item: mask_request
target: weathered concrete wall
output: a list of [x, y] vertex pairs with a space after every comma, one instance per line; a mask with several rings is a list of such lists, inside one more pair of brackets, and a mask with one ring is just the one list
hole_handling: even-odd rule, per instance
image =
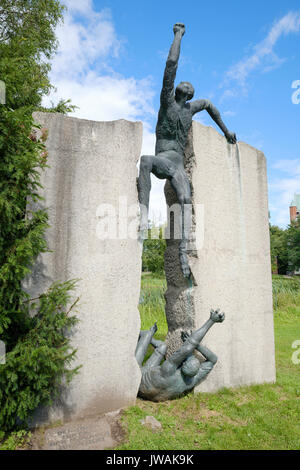
[[[54, 281], [80, 278], [74, 297], [79, 296], [78, 316], [80, 321], [72, 337], [72, 344], [78, 349], [76, 364], [82, 364], [80, 372], [55, 406], [48, 410], [38, 411], [37, 422], [46, 419], [52, 421], [63, 417], [67, 419], [114, 410], [124, 406], [134, 404], [140, 381], [140, 371], [134, 355], [140, 327], [138, 308], [141, 268], [141, 249], [137, 239], [131, 239], [138, 220], [138, 199], [136, 185], [137, 170], [136, 165], [140, 154], [142, 139], [142, 124], [122, 120], [110, 122], [96, 122], [68, 117], [59, 114], [35, 113], [35, 120], [50, 131], [47, 143], [49, 168], [43, 172], [41, 180], [43, 187], [41, 194], [45, 199], [44, 204], [48, 209], [50, 227], [47, 231], [47, 243], [52, 252], [39, 255], [32, 277], [27, 281], [27, 288], [34, 298], [42, 292]], [[121, 239], [100, 239], [99, 234], [99, 223], [105, 222], [105, 213], [99, 214], [99, 204], [108, 204], [116, 211], [116, 238], [122, 229]], [[127, 237], [125, 225], [131, 224], [131, 237]], [[126, 203], [130, 208], [129, 220], [125, 213]]]
[[[215, 368], [204, 382], [198, 386], [197, 391], [214, 391], [223, 387], [275, 381], [274, 343], [268, 213], [266, 161], [262, 152], [240, 141], [237, 146], [228, 144], [225, 138], [212, 128], [193, 122], [185, 157], [185, 167], [191, 181], [194, 213], [189, 256], [193, 277], [193, 285], [185, 280], [180, 271], [177, 240], [169, 240], [165, 260], [168, 285], [166, 311], [169, 327], [168, 341], [172, 350], [178, 346], [181, 329], [199, 328], [207, 319], [211, 308], [220, 307], [226, 314], [225, 322], [213, 326], [203, 341], [206, 346], [216, 353], [219, 359]], [[165, 190], [168, 204], [176, 203], [176, 196], [168, 183]]]

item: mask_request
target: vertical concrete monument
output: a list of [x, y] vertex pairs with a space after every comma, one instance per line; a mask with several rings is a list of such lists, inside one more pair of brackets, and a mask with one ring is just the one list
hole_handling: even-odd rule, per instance
[[[155, 156], [142, 155], [138, 182], [139, 198], [141, 206], [141, 234], [147, 229], [151, 173], [161, 179], [166, 179], [166, 200], [170, 208], [165, 259], [165, 269], [168, 288], [166, 294], [166, 315], [169, 329], [166, 344], [159, 344], [153, 337], [154, 326], [147, 332], [141, 332], [139, 343], [142, 357], [148, 340], [155, 348], [155, 352], [142, 369], [143, 378], [139, 392], [142, 396], [160, 400], [172, 397], [196, 386], [199, 390], [212, 391], [222, 387], [275, 381], [272, 294], [268, 216], [266, 167], [264, 154], [243, 143], [237, 143], [236, 134], [228, 130], [218, 110], [208, 99], [194, 99], [194, 86], [188, 82], [180, 82], [175, 89], [175, 82], [185, 24], [177, 23], [173, 26], [174, 37], [165, 66], [156, 131]], [[206, 128], [192, 121], [194, 115], [205, 109], [223, 133], [224, 137], [211, 128]], [[201, 325], [212, 326], [214, 315], [222, 321], [226, 318], [225, 327], [215, 329], [212, 338]], [[199, 385], [207, 376], [206, 372], [211, 370], [217, 362], [216, 370], [204, 382]], [[195, 348], [206, 360], [200, 365]], [[204, 336], [214, 353], [201, 343]], [[166, 361], [160, 366], [163, 350]], [[213, 316], [204, 324], [209, 312]]]
[[[166, 294], [166, 312], [169, 328], [167, 340], [171, 354], [181, 343], [181, 331], [199, 328], [206, 318], [211, 308], [219, 307], [225, 312], [226, 320], [222, 326], [207, 334], [204, 341], [218, 355], [218, 361], [213, 372], [197, 387], [197, 391], [213, 391], [226, 387], [275, 381], [275, 365], [271, 273], [270, 258], [266, 161], [262, 152], [242, 142], [232, 146], [214, 129], [193, 121], [185, 154], [185, 169], [191, 183], [192, 195], [193, 219], [188, 248], [188, 260], [192, 276], [188, 281], [182, 275], [178, 253], [179, 240], [172, 238], [166, 242], [165, 266], [168, 288]], [[171, 206], [177, 202], [176, 195], [168, 181], [165, 190], [167, 203]], [[169, 220], [172, 226], [172, 216]]]
[[[36, 113], [35, 118], [48, 132], [49, 168], [42, 174], [44, 205], [48, 208], [50, 228], [47, 232], [48, 247], [54, 252], [41, 255], [27, 284], [28, 291], [36, 298], [54, 281], [80, 278], [76, 295], [80, 297], [79, 324], [72, 336], [73, 346], [78, 349], [77, 363], [83, 365], [80, 373], [63, 393], [55, 406], [40, 413], [37, 419], [51, 421], [61, 418], [72, 418], [97, 414], [133, 404], [138, 392], [143, 398], [158, 401], [174, 398], [196, 387], [196, 391], [214, 391], [221, 388], [275, 381], [274, 343], [266, 165], [263, 153], [237, 140], [235, 133], [228, 130], [215, 106], [205, 99], [191, 101], [195, 90], [189, 82], [181, 82], [174, 90], [174, 85], [185, 26], [181, 22], [173, 26], [174, 37], [165, 67], [156, 132], [156, 155], [141, 157], [139, 178], [136, 182], [136, 164], [140, 154], [142, 135], [142, 124], [123, 121], [95, 122], [51, 114]], [[167, 203], [170, 208], [165, 268], [168, 288], [166, 294], [166, 314], [169, 330], [165, 344], [154, 338], [157, 329], [156, 324], [148, 331], [141, 331], [138, 310], [141, 268], [141, 241], [147, 231], [151, 173], [161, 179], [168, 179], [165, 190]], [[194, 114], [206, 110], [225, 136], [211, 128], [192, 121]], [[146, 363], [142, 363], [150, 343], [156, 349]], [[222, 323], [226, 319], [223, 326], [211, 328], [215, 323]]]
[[[74, 295], [80, 297], [78, 315], [80, 321], [72, 337], [72, 344], [77, 350], [76, 365], [82, 364], [82, 368], [55, 406], [38, 414], [37, 420], [51, 421], [63, 418], [67, 419], [101, 413], [134, 404], [141, 377], [139, 368], [134, 355], [140, 328], [140, 320], [138, 308], [141, 268], [141, 248], [136, 236], [138, 227], [138, 198], [136, 185], [137, 169], [136, 165], [140, 154], [142, 139], [142, 124], [122, 120], [110, 122], [97, 122], [48, 113], [35, 113], [35, 120], [48, 130], [48, 167], [41, 176], [43, 204], [48, 210], [50, 227], [47, 231], [48, 246], [53, 252], [40, 255], [31, 278], [27, 280], [27, 288], [33, 298], [44, 292], [53, 281], [63, 281], [74, 278], [79, 279], [77, 290]], [[107, 239], [104, 228], [106, 221], [109, 225]]]

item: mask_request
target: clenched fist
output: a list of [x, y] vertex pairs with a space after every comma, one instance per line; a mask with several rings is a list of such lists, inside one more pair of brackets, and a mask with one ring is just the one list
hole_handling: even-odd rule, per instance
[[223, 322], [225, 318], [225, 314], [224, 313], [220, 313], [220, 309], [214, 310], [215, 309], [211, 309], [210, 314], [210, 318], [213, 322], [217, 323], [218, 322]]
[[173, 30], [174, 34], [179, 33], [180, 33], [182, 37], [185, 33], [185, 25], [181, 23], [176, 23], [173, 28]]

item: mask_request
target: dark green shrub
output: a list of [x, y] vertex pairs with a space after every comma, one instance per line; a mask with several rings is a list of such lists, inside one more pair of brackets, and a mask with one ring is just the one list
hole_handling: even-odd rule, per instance
[[[70, 368], [70, 364], [74, 357], [76, 351], [70, 347], [69, 340], [67, 333], [77, 323], [77, 318], [70, 314], [71, 309], [67, 310], [67, 304], [71, 301], [70, 292], [74, 286], [74, 281], [61, 284], [57, 283], [52, 285], [48, 291], [40, 297], [37, 312], [34, 316], [27, 318], [27, 331], [20, 335], [15, 345], [6, 355], [6, 363], [0, 366], [0, 428], [7, 430], [15, 428], [17, 424], [24, 425], [31, 414], [40, 404], [50, 404], [55, 396], [59, 393], [61, 384], [68, 383], [79, 368]], [[32, 306], [28, 308], [28, 312], [35, 307], [31, 302], [26, 302]]]
[[[6, 364], [0, 364], [0, 431], [12, 430], [17, 424], [25, 423], [38, 405], [50, 403], [62, 383], [71, 379], [77, 369], [69, 369], [75, 352], [70, 346], [68, 335], [77, 320], [69, 314], [70, 293], [74, 286], [74, 281], [54, 285], [45, 293], [40, 296], [36, 310], [22, 286], [22, 282], [29, 273], [37, 255], [47, 250], [44, 234], [47, 227], [47, 214], [44, 210], [27, 211], [27, 199], [38, 200], [39, 174], [47, 164], [47, 154], [44, 144], [47, 132], [43, 132], [40, 140], [35, 137], [32, 113], [41, 108], [41, 99], [51, 88], [48, 76], [50, 68], [49, 61], [57, 46], [55, 29], [62, 16], [63, 8], [58, 0], [0, 0], [0, 79], [6, 84], [6, 104], [0, 104], [0, 339], [6, 345]], [[66, 112], [72, 108], [69, 101], [62, 100], [55, 111]]]

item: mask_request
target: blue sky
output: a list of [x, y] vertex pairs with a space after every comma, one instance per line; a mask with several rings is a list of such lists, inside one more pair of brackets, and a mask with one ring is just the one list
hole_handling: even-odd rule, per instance
[[[300, 193], [300, 151], [299, 140], [300, 100], [300, 0], [271, 0], [246, 2], [234, 0], [206, 2], [197, 0], [138, 0], [64, 0], [67, 7], [64, 24], [58, 28], [57, 33], [60, 43], [59, 51], [53, 60], [51, 79], [57, 90], [47, 100], [56, 102], [61, 98], [71, 98], [73, 103], [79, 106], [74, 115], [83, 118], [99, 120], [127, 119], [144, 121], [144, 140], [142, 153], [154, 153], [154, 135], [161, 83], [166, 57], [173, 38], [172, 27], [175, 22], [183, 22], [187, 27], [182, 43], [181, 57], [177, 77], [177, 81], [186, 80], [192, 82], [195, 88], [195, 98], [208, 98], [218, 107], [228, 128], [236, 133], [238, 138], [262, 150], [266, 155], [268, 164], [269, 204], [272, 223], [285, 227], [289, 221], [289, 205], [295, 192]], [[154, 178], [151, 199], [151, 213], [156, 220], [164, 217], [163, 183]], [[197, 117], [203, 124], [216, 126], [204, 111]]]

